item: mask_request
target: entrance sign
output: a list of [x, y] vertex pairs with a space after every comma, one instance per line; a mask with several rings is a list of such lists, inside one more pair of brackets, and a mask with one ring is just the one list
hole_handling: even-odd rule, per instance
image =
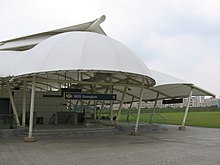
[[180, 99], [176, 99], [164, 100], [163, 99], [162, 104], [172, 104], [183, 103], [183, 99], [181, 97]]
[[71, 93], [67, 92], [66, 94], [65, 92], [65, 99], [80, 100], [116, 100], [116, 96], [118, 95], [114, 94], [89, 94], [75, 93]]
[[82, 89], [80, 88], [75, 89], [67, 88], [61, 88], [61, 94], [63, 98], [64, 93], [81, 93], [82, 91]]

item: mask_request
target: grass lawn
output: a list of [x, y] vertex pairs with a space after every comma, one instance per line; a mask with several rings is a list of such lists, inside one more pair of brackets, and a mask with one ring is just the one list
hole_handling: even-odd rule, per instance
[[[189, 112], [188, 115], [185, 125], [192, 126], [206, 127], [213, 128], [220, 128], [220, 112]], [[171, 113], [160, 113], [159, 115], [155, 115], [153, 119], [153, 123], [168, 124], [181, 125], [184, 114], [183, 112], [175, 112]], [[142, 113], [140, 117], [140, 122], [149, 122], [150, 118], [150, 115], [146, 113]], [[120, 120], [122, 121], [126, 121], [126, 115], [122, 115]], [[135, 117], [131, 116], [130, 117], [130, 122], [134, 122], [136, 119]], [[165, 119], [161, 118], [163, 117], [167, 119]], [[134, 114], [135, 116], [137, 115], [135, 114]], [[160, 115], [162, 116], [159, 116]]]

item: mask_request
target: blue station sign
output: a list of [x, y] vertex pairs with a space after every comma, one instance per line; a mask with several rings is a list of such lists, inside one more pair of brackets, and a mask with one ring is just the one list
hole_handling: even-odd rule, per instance
[[115, 94], [89, 94], [75, 93], [71, 93], [67, 92], [66, 94], [65, 92], [65, 99], [74, 100], [116, 100], [117, 95]]

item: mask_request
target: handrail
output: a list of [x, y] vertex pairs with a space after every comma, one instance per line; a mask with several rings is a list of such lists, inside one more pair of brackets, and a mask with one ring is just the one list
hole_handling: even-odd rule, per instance
[[49, 124], [55, 124], [55, 119], [56, 115], [57, 114], [53, 113], [48, 123]]

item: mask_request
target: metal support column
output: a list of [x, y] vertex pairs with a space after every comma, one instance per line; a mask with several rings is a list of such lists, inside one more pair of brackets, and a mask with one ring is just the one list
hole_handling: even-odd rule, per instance
[[[113, 124], [113, 100], [111, 100], [110, 103], [110, 124]], [[110, 94], [113, 94], [113, 86], [111, 86], [110, 89]]]
[[34, 112], [35, 96], [36, 80], [36, 76], [33, 76], [32, 80], [32, 84], [31, 97], [30, 112], [29, 128], [29, 129], [28, 137], [27, 137], [23, 140], [27, 142], [32, 142], [36, 140], [32, 137], [33, 128], [33, 124], [34, 120], [33, 122]]
[[118, 113], [116, 120], [116, 124], [118, 124], [119, 119], [120, 121], [121, 112], [124, 100], [125, 95], [128, 87], [126, 85], [124, 88], [123, 94], [121, 99], [119, 108]]
[[145, 80], [143, 76], [142, 79], [142, 84], [141, 85], [140, 96], [138, 108], [138, 112], [136, 122], [135, 128], [133, 133], [131, 134], [134, 135], [138, 135], [138, 131], [137, 133], [138, 129], [139, 121], [141, 109], [141, 104], [143, 97], [144, 86], [144, 82]]
[[26, 81], [23, 81], [23, 100], [22, 115], [22, 127], [25, 127], [26, 119], [26, 91], [27, 85]]
[[94, 101], [94, 122], [97, 122], [97, 111], [96, 107], [97, 105], [97, 101]]
[[9, 97], [10, 97], [10, 101], [12, 106], [13, 114], [14, 114], [17, 127], [20, 127], [20, 124], [17, 112], [16, 106], [14, 100], [14, 96], [13, 98], [11, 87], [8, 80], [6, 81]]
[[[96, 99], [94, 102], [94, 112], [93, 110], [94, 116], [94, 122], [97, 122], [97, 118], [96, 120], [97, 116], [97, 110], [96, 109], [97, 103]], [[93, 85], [92, 88], [92, 93], [96, 93], [96, 85]]]
[[101, 119], [101, 117], [104, 107], [105, 103], [105, 99], [102, 103], [101, 107], [99, 111], [98, 121], [102, 120]]
[[154, 115], [155, 115], [156, 107], [159, 95], [159, 93], [157, 93], [156, 99], [154, 103], [153, 113], [151, 115], [149, 123], [152, 124], [152, 120]]
[[4, 85], [2, 81], [1, 83], [1, 97], [5, 96], [4, 95]]
[[191, 97], [192, 99], [192, 94], [193, 88], [191, 88], [188, 99], [186, 108], [183, 120], [181, 127], [178, 128], [181, 130], [185, 130], [186, 128], [185, 127], [185, 123], [188, 113], [190, 103]]
[[129, 118], [130, 116], [131, 110], [133, 103], [134, 98], [133, 96], [131, 102], [128, 112], [126, 122], [129, 122]]
[[[98, 121], [100, 121], [102, 113], [104, 108], [105, 102], [105, 100], [103, 100], [101, 108], [99, 111]], [[109, 87], [107, 87], [105, 93], [106, 95], [108, 93]]]

